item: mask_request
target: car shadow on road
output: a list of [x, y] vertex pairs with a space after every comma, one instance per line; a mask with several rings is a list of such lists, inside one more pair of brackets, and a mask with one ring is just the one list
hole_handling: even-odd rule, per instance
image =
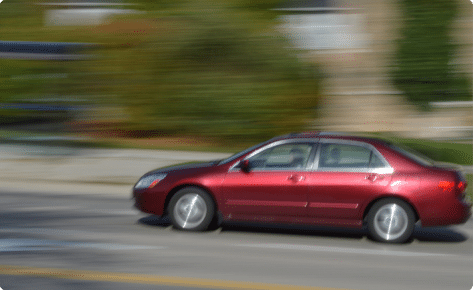
[[[344, 228], [316, 226], [293, 225], [277, 224], [266, 224], [243, 222], [226, 222], [219, 227], [210, 229], [210, 231], [219, 231], [219, 233], [257, 233], [299, 236], [308, 236], [330, 238], [355, 239], [360, 240], [367, 236], [370, 240], [368, 231], [366, 227], [360, 229], [354, 228]], [[416, 240], [420, 242], [459, 243], [467, 241], [469, 236], [452, 228], [446, 227], [435, 227], [423, 228], [417, 225], [409, 242]], [[168, 217], [148, 216], [139, 219], [138, 223], [145, 225], [166, 228], [172, 226]]]
[[430, 227], [424, 228], [420, 227], [416, 227], [413, 234], [413, 238], [421, 242], [431, 242], [454, 243], [459, 243], [467, 241], [469, 238], [469, 236], [454, 229], [449, 227]]
[[[295, 225], [273, 224], [264, 224], [244, 222], [226, 222], [219, 227], [214, 225], [208, 232], [231, 233], [236, 233], [240, 232], [251, 233], [277, 234], [282, 235], [311, 236], [348, 238], [361, 239], [368, 234], [365, 229], [349, 229], [325, 227], [314, 227]], [[167, 228], [172, 225], [168, 217], [148, 216], [138, 220], [138, 223], [148, 226], [152, 226], [164, 228]]]
[[151, 216], [144, 217], [140, 219], [139, 219], [137, 223], [149, 226], [156, 226], [166, 228], [170, 226], [172, 224], [171, 223], [169, 219], [170, 218], [151, 215]]
[[364, 238], [368, 233], [366, 229], [344, 228], [340, 228], [316, 226], [289, 225], [281, 224], [267, 224], [231, 222], [223, 225], [222, 226], [221, 232], [244, 232], [253, 233], [276, 234], [281, 235], [304, 236], [308, 236], [332, 238], [347, 238], [360, 240]]

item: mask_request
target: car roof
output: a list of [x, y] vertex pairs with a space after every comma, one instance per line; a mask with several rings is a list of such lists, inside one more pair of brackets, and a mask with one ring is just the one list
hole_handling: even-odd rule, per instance
[[310, 132], [292, 133], [276, 137], [272, 139], [272, 141], [281, 140], [293, 139], [306, 138], [312, 138], [335, 139], [340, 139], [347, 140], [364, 142], [372, 144], [382, 144], [387, 145], [391, 142], [378, 138], [361, 136], [351, 135], [341, 132], [328, 132], [312, 131], [308, 131]]

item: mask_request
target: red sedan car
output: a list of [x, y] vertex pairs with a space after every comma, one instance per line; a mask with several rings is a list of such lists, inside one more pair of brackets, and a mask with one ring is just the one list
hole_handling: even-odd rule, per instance
[[169, 216], [174, 226], [179, 229], [197, 231], [206, 229], [217, 216], [222, 221], [250, 221], [274, 223], [305, 224], [351, 227], [362, 227], [366, 224], [373, 239], [383, 242], [400, 243], [409, 239], [418, 220], [422, 226], [441, 226], [465, 223], [471, 215], [471, 203], [466, 200], [466, 181], [463, 175], [456, 170], [440, 167], [431, 162], [382, 140], [370, 138], [322, 133], [302, 133], [277, 137], [248, 149], [224, 160], [206, 163], [181, 165], [159, 169], [147, 173], [134, 185], [133, 194], [136, 208], [146, 213]]

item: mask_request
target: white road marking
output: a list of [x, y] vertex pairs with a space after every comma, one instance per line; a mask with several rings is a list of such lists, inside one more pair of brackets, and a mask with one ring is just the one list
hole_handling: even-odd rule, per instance
[[109, 243], [80, 242], [59, 241], [55, 240], [24, 239], [4, 239], [0, 241], [0, 252], [10, 252], [33, 251], [54, 250], [58, 250], [72, 248], [83, 248], [105, 250], [132, 250], [155, 249], [163, 249], [167, 247], [146, 246], [136, 245], [128, 245]]
[[234, 246], [241, 247], [263, 248], [272, 249], [299, 250], [305, 251], [328, 252], [342, 253], [357, 254], [380, 255], [393, 256], [414, 257], [425, 256], [451, 256], [448, 254], [426, 253], [416, 252], [403, 251], [381, 250], [363, 249], [349, 248], [322, 246], [296, 245], [284, 244], [234, 244]]
[[72, 210], [76, 210], [80, 208], [81, 207], [73, 206], [43, 206], [41, 207], [27, 207], [15, 208], [11, 208], [10, 211], [26, 212], [45, 211], [59, 211]]
[[45, 206], [41, 207], [30, 207], [14, 208], [7, 210], [10, 212], [25, 212], [58, 211], [78, 211], [98, 213], [104, 214], [115, 215], [119, 215], [121, 216], [126, 215], [130, 215], [135, 216], [141, 214], [141, 212], [137, 210], [117, 210], [95, 209], [91, 209], [83, 207], [73, 206]]
[[51, 228], [1, 228], [0, 232], [7, 233], [14, 233], [35, 234], [57, 235], [75, 235], [88, 236], [92, 234], [99, 234], [101, 233], [87, 231], [73, 230], [49, 229]]
[[141, 212], [137, 210], [106, 210], [100, 209], [96, 210], [86, 209], [85, 212], [90, 212], [107, 214], [112, 215], [117, 215], [121, 216], [126, 215], [133, 215], [133, 216], [142, 214], [141, 213]]

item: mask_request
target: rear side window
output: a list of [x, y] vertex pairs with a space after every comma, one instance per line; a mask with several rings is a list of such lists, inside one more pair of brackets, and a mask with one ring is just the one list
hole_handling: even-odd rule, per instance
[[323, 143], [321, 145], [319, 163], [318, 169], [335, 170], [340, 170], [344, 171], [353, 169], [357, 171], [363, 169], [383, 168], [386, 166], [379, 157], [371, 150], [362, 146], [346, 144], [337, 144]]

